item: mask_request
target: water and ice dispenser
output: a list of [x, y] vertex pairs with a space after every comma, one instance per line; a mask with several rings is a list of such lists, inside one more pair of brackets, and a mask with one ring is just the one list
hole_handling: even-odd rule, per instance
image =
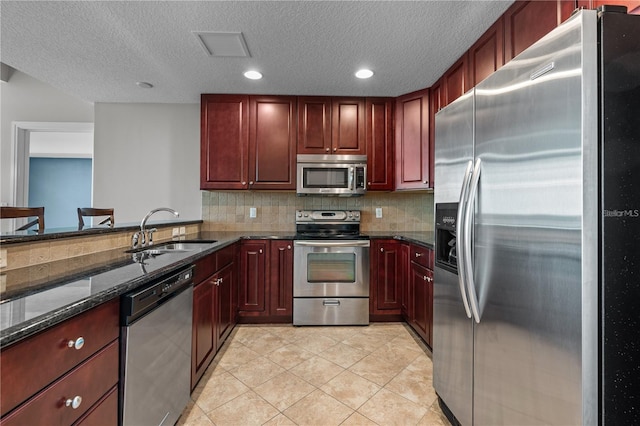
[[436, 241], [435, 248], [435, 265], [443, 268], [457, 274], [457, 251], [456, 228], [457, 215], [458, 207], [458, 203], [438, 203], [435, 207], [435, 237]]

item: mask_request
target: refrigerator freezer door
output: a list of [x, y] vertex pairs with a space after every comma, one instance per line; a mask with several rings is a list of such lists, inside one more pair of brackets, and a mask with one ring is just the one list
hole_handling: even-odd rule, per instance
[[[434, 315], [433, 336], [434, 388], [441, 399], [463, 425], [471, 425], [472, 419], [473, 341], [473, 322], [466, 314], [457, 274], [439, 267], [436, 263], [434, 271]], [[435, 162], [435, 178], [438, 183], [435, 188], [434, 199], [436, 206], [446, 203], [458, 203], [467, 165], [473, 158], [473, 92], [469, 92], [441, 111], [436, 115], [435, 128], [436, 141]], [[436, 246], [442, 242], [436, 240]]]
[[483, 161], [474, 226], [474, 274], [479, 301], [480, 323], [475, 325], [474, 346], [474, 425], [546, 424], [551, 425], [587, 424], [589, 415], [583, 414], [584, 380], [585, 369], [597, 370], [596, 365], [584, 365], [593, 349], [583, 329], [583, 311], [596, 308], [590, 294], [596, 274], [583, 278], [583, 260], [597, 265], [597, 259], [583, 259], [588, 250], [583, 241], [595, 240], [584, 235], [583, 208], [597, 209], [587, 188], [597, 188], [597, 169], [590, 164], [597, 157], [596, 82], [596, 14], [582, 12], [538, 42], [476, 87], [476, 156]]

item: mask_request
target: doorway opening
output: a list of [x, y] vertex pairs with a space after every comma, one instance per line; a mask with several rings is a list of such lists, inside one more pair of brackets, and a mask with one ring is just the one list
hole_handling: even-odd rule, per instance
[[[92, 203], [93, 173], [93, 123], [55, 123], [21, 122], [14, 123], [15, 175], [15, 190], [14, 197], [16, 206], [45, 206], [45, 221], [48, 229], [77, 227], [76, 207], [90, 207]], [[15, 227], [22, 225], [16, 222]]]

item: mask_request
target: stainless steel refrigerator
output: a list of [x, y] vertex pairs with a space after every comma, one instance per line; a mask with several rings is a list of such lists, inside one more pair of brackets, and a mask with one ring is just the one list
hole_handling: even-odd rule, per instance
[[640, 424], [640, 141], [640, 18], [610, 7], [601, 12], [582, 10], [436, 115], [434, 336], [433, 341], [434, 387], [448, 418], [463, 425], [621, 425]]

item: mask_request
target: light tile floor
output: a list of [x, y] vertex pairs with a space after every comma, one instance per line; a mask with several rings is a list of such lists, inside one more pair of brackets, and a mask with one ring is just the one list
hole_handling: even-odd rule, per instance
[[323, 425], [429, 425], [446, 426], [450, 424], [440, 410], [432, 383], [432, 364], [429, 350], [407, 325], [400, 323], [378, 323], [363, 327], [296, 327], [289, 325], [237, 325], [191, 395], [192, 399], [179, 421], [178, 425]]

